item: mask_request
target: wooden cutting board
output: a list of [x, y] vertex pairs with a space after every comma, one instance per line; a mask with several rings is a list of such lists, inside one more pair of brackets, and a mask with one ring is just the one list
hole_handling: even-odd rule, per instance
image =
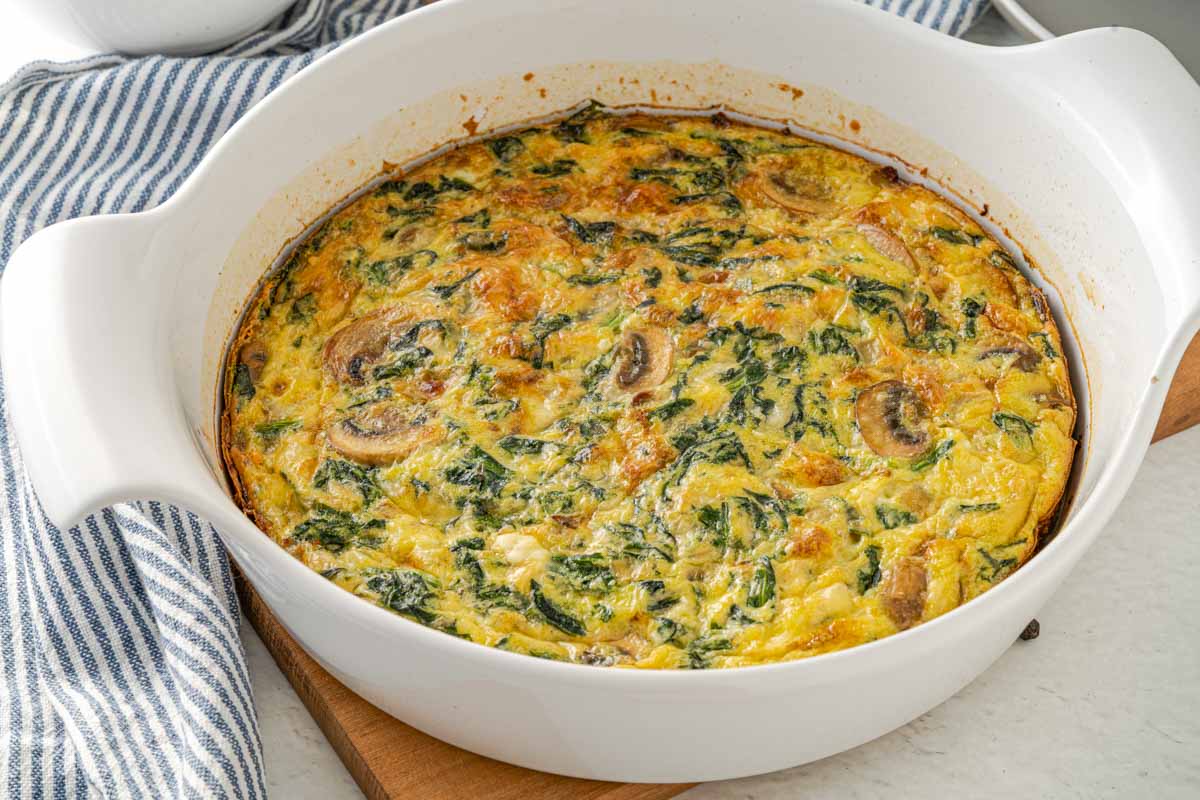
[[[672, 797], [689, 788], [690, 784], [655, 785], [611, 783], [573, 779], [519, 768], [467, 752], [425, 735], [386, 714], [342, 685], [305, 653], [277, 621], [252, 587], [237, 574], [238, 591], [244, 613], [366, 796], [372, 800], [397, 800], [404, 797], [437, 800], [457, 798], [531, 800], [568, 797], [583, 800], [656, 800]], [[1191, 344], [1174, 379], [1154, 436], [1156, 441], [1200, 422], [1200, 336]]]

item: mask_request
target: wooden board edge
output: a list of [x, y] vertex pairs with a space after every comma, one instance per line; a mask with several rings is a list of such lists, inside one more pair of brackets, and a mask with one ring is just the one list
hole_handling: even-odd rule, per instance
[[1200, 333], [1190, 343], [1182, 358], [1174, 376], [1167, 394], [1152, 441], [1158, 441], [1194, 425], [1200, 424]]

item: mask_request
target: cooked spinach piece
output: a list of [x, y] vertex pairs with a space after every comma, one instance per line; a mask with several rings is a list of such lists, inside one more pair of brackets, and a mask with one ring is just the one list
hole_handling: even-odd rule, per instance
[[530, 172], [541, 177], [560, 177], [572, 173], [578, 167], [578, 163], [572, 159], [557, 159], [551, 163], [536, 165], [530, 168]]
[[793, 282], [785, 282], [770, 285], [754, 291], [753, 294], [761, 294], [782, 291], [792, 291], [810, 295], [815, 293], [814, 289], [804, 284]]
[[1053, 345], [1048, 334], [1044, 332], [1035, 332], [1030, 334], [1029, 338], [1039, 340], [1041, 344], [1044, 353], [1047, 358], [1052, 360], [1059, 358], [1059, 353]]
[[960, 512], [968, 513], [975, 512], [991, 512], [1001, 509], [1001, 504], [997, 502], [985, 502], [976, 504], [960, 504], [959, 507]]
[[472, 213], [461, 217], [453, 221], [456, 224], [473, 225], [485, 229], [490, 227], [491, 221], [491, 215], [489, 210], [485, 207], [478, 210]]
[[299, 429], [302, 423], [297, 419], [285, 419], [275, 421], [265, 422], [254, 426], [255, 433], [270, 443], [276, 440], [284, 433]]
[[576, 636], [585, 636], [586, 628], [582, 622], [572, 616], [545, 597], [538, 582], [531, 580], [531, 594], [534, 606], [550, 625], [569, 635]]
[[644, 528], [634, 524], [621, 522], [613, 525], [612, 530], [625, 541], [621, 550], [622, 555], [636, 559], [642, 559], [657, 556], [669, 562], [674, 562], [676, 542], [673, 536], [662, 525], [657, 525], [649, 536]]
[[553, 447], [554, 443], [534, 438], [512, 435], [508, 435], [498, 441], [497, 446], [509, 453], [515, 455], [521, 454], [528, 455], [534, 455], [541, 454], [546, 447]]
[[236, 365], [233, 375], [232, 384], [233, 392], [243, 401], [251, 399], [255, 396], [256, 392], [249, 368], [246, 364], [240, 363]]
[[686, 398], [680, 398], [669, 402], [649, 412], [648, 417], [651, 419], [658, 419], [664, 421], [671, 419], [695, 404], [694, 400]]
[[611, 243], [617, 227], [615, 222], [607, 221], [601, 221], [586, 223], [564, 214], [561, 216], [571, 233], [583, 242], [589, 244], [605, 246]]
[[696, 324], [704, 321], [705, 317], [700, 308], [698, 303], [692, 303], [677, 315], [677, 319], [684, 324]]
[[670, 201], [675, 205], [686, 205], [703, 202], [711, 202], [718, 205], [731, 214], [740, 214], [744, 210], [741, 201], [732, 193], [728, 191], [703, 192], [677, 196]]
[[384, 520], [374, 519], [360, 522], [350, 513], [337, 510], [318, 502], [314, 507], [312, 516], [295, 527], [291, 533], [291, 538], [300, 541], [314, 542], [323, 548], [332, 552], [339, 552], [348, 547], [357, 546], [375, 547], [380, 543], [378, 538], [366, 534], [370, 531], [385, 528]]
[[977, 336], [977, 318], [982, 315], [986, 308], [986, 301], [975, 298], [969, 297], [962, 300], [961, 305], [961, 309], [965, 319], [963, 334], [964, 338], [973, 339]]
[[511, 472], [497, 461], [489, 454], [477, 445], [472, 445], [467, 454], [444, 471], [444, 477], [452, 484], [466, 487], [487, 498], [498, 497], [510, 478]]
[[556, 555], [552, 557], [549, 567], [550, 571], [577, 591], [589, 593], [604, 593], [612, 590], [616, 584], [616, 579], [604, 555], [596, 553], [564, 556]]
[[460, 288], [476, 276], [481, 270], [475, 269], [456, 281], [449, 284], [432, 286], [431, 291], [443, 300], [447, 300]]
[[391, 363], [375, 367], [371, 373], [374, 380], [382, 380], [406, 376], [427, 364], [434, 354], [429, 348], [422, 346], [416, 346], [399, 350], [396, 359]]
[[808, 431], [813, 430], [819, 437], [837, 440], [837, 435], [829, 416], [829, 399], [817, 384], [809, 383], [798, 384], [794, 392], [794, 410], [792, 416], [785, 422], [784, 429], [792, 433], [793, 441], [800, 441]]
[[508, 163], [525, 152], [525, 146], [521, 139], [517, 136], [505, 136], [491, 140], [487, 145], [497, 159], [503, 163]]
[[357, 489], [361, 494], [364, 506], [369, 506], [384, 495], [376, 480], [376, 469], [364, 467], [358, 464], [338, 459], [327, 459], [319, 467], [313, 477], [312, 483], [315, 488], [324, 489], [331, 482], [347, 484]]
[[439, 255], [431, 250], [423, 249], [391, 259], [371, 262], [364, 266], [368, 279], [373, 283], [381, 285], [389, 285], [398, 275], [402, 274], [418, 264], [423, 267], [428, 267], [437, 261]]
[[993, 583], [1009, 574], [1017, 566], [1017, 558], [1011, 558], [997, 559], [987, 550], [981, 547], [976, 550], [986, 563], [980, 567], [979, 574], [980, 579]]
[[808, 347], [814, 353], [820, 355], [845, 355], [850, 357], [855, 361], [859, 360], [859, 353], [847, 337], [847, 332], [837, 326], [829, 325], [819, 330], [811, 328], [808, 333]]
[[710, 666], [709, 659], [712, 653], [732, 649], [732, 644], [729, 639], [715, 633], [711, 633], [703, 637], [692, 640], [685, 649], [688, 669], [705, 669]]
[[599, 273], [595, 274], [580, 274], [572, 275], [567, 278], [567, 283], [571, 285], [589, 286], [593, 286], [613, 283], [619, 280], [622, 276], [618, 273]]
[[765, 556], [760, 558], [752, 577], [747, 594], [747, 604], [754, 608], [763, 607], [775, 597], [776, 589], [776, 579], [771, 559]]
[[373, 576], [366, 581], [367, 588], [379, 595], [381, 605], [399, 613], [413, 618], [427, 625], [434, 621], [435, 617], [428, 605], [435, 599], [434, 586], [432, 579], [414, 570], [400, 569], [392, 569]]
[[910, 468], [914, 471], [919, 472], [929, 468], [946, 456], [954, 445], [955, 439], [946, 439], [913, 461]]
[[404, 194], [404, 200], [410, 202], [416, 200], [426, 201], [431, 200], [444, 193], [453, 192], [469, 192], [474, 191], [475, 187], [469, 183], [459, 178], [452, 178], [442, 175], [437, 185], [424, 181], [412, 185]]
[[700, 524], [707, 530], [714, 534], [713, 543], [715, 547], [728, 547], [731, 528], [730, 523], [730, 510], [728, 502], [723, 502], [720, 507], [708, 506], [701, 507], [697, 511], [697, 517]]
[[455, 565], [469, 576], [473, 584], [477, 586], [483, 584], [486, 578], [484, 571], [474, 551], [483, 550], [485, 543], [481, 537], [473, 537], [456, 541], [450, 548], [455, 557]]
[[287, 316], [287, 322], [290, 324], [304, 324], [310, 321], [317, 308], [316, 298], [314, 294], [310, 292], [294, 300]]
[[793, 345], [786, 345], [775, 350], [772, 354], [772, 362], [770, 368], [773, 373], [779, 374], [789, 372], [801, 373], [807, 364], [807, 355], [800, 347]]
[[698, 463], [722, 464], [737, 460], [741, 461], [747, 469], [752, 469], [752, 464], [738, 436], [733, 431], [726, 431], [692, 444], [670, 466], [667, 477], [660, 492], [660, 496], [666, 497], [669, 489], [680, 484], [690, 469]]
[[878, 503], [875, 508], [876, 517], [884, 528], [889, 530], [917, 523], [918, 519], [917, 515], [910, 511], [885, 503]]
[[1022, 447], [1027, 448], [1032, 446], [1032, 437], [1035, 427], [1033, 423], [1014, 413], [1003, 411], [993, 413], [992, 420], [997, 427], [1012, 438], [1015, 443]]
[[541, 369], [544, 363], [545, 342], [550, 335], [569, 326], [572, 322], [572, 318], [568, 315], [563, 313], [548, 315], [540, 315], [533, 321], [531, 332], [535, 340], [535, 351], [530, 364], [536, 369]]
[[858, 588], [860, 595], [865, 593], [878, 584], [881, 578], [880, 560], [881, 550], [877, 545], [868, 545], [864, 550], [864, 554], [867, 559], [867, 565], [857, 572]]
[[488, 230], [468, 232], [459, 238], [459, 242], [468, 250], [476, 252], [495, 253], [504, 250], [507, 244], [508, 236], [507, 232], [496, 232]]
[[978, 235], [968, 233], [958, 229], [936, 226], [929, 229], [929, 233], [940, 240], [957, 245], [964, 245], [975, 246], [982, 242], [985, 237]]
[[660, 284], [662, 276], [662, 271], [657, 267], [650, 267], [652, 268], [643, 269], [642, 272], [646, 279], [646, 285], [650, 288], [657, 288]]

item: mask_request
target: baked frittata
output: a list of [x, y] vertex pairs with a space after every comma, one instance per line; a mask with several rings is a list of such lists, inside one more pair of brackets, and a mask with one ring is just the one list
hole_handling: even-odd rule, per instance
[[927, 189], [901, 181], [895, 170], [813, 141], [715, 116], [617, 115], [595, 106], [562, 120], [460, 146], [378, 184], [333, 215], [301, 244], [253, 301], [230, 353], [222, 443], [239, 501], [262, 529], [302, 562], [347, 591], [427, 626], [482, 644], [555, 660], [652, 668], [736, 667], [804, 657], [879, 639], [944, 613], [989, 589], [1029, 559], [1056, 511], [1072, 465], [1075, 407], [1061, 341], [1044, 296], [1019, 272], [1011, 256], [964, 214]]

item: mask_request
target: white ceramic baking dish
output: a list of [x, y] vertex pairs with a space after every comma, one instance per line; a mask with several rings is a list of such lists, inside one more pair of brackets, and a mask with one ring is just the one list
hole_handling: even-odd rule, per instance
[[[170, 202], [148, 213], [79, 220], [48, 228], [21, 246], [2, 281], [3, 356], [12, 419], [28, 468], [49, 518], [62, 527], [103, 506], [131, 498], [163, 498], [209, 517], [262, 597], [297, 640], [341, 681], [377, 705], [436, 737], [501, 760], [575, 776], [642, 781], [685, 781], [730, 778], [799, 764], [857, 745], [909, 721], [961, 689], [1008, 647], [1098, 535], [1128, 486], [1148, 443], [1169, 379], [1200, 316], [1200, 90], [1162, 45], [1137, 32], [1109, 28], [1008, 50], [966, 44], [844, 0], [813, 2], [507, 0], [501, 3], [448, 0], [385, 25], [318, 61], [271, 95], [225, 136]], [[1073, 348], [1085, 426], [1071, 509], [1057, 537], [1017, 573], [980, 598], [927, 624], [875, 643], [798, 662], [725, 671], [643, 672], [592, 668], [538, 660], [466, 643], [395, 616], [338, 589], [294, 560], [254, 527], [230, 500], [217, 450], [215, 401], [224, 348], [244, 302], [283, 244], [388, 162], [402, 163], [448, 140], [562, 109], [590, 97], [609, 103], [704, 107], [720, 104], [763, 118], [784, 119], [856, 146], [899, 154], [1013, 236], [1039, 266]]]

